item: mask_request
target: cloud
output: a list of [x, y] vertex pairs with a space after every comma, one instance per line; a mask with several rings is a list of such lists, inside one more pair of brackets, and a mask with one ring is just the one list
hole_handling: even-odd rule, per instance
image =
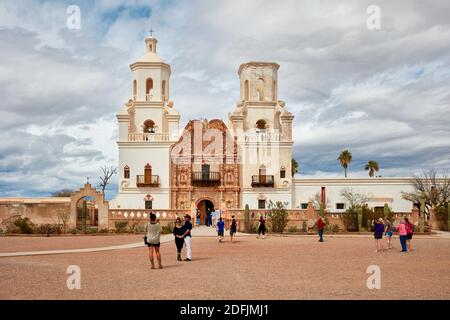
[[181, 128], [191, 118], [226, 118], [239, 98], [238, 66], [242, 63], [254, 60], [275, 61], [281, 65], [279, 72], [279, 96], [294, 115], [294, 155], [300, 164], [300, 174], [306, 176], [343, 175], [336, 157], [343, 148], [351, 149], [354, 160], [350, 167], [351, 176], [367, 176], [362, 168], [369, 159], [379, 161], [383, 176], [406, 176], [431, 167], [450, 169], [450, 128], [447, 120], [450, 113], [450, 24], [447, 13], [450, 3], [413, 1], [407, 4], [383, 0], [376, 1], [381, 10], [381, 30], [368, 30], [366, 9], [373, 1], [353, 1], [342, 3], [333, 1], [291, 0], [276, 2], [267, 0], [225, 1], [81, 1], [82, 29], [75, 31], [66, 29], [66, 9], [71, 1], [26, 1], [4, 2], [0, 4], [0, 130], [3, 143], [0, 147], [0, 195], [43, 194], [65, 187], [78, 188], [86, 176], [95, 177], [103, 163], [117, 163], [115, 114], [130, 94], [130, 64], [144, 53], [143, 39], [151, 26], [158, 38], [158, 54], [172, 66], [171, 97], [182, 116]]

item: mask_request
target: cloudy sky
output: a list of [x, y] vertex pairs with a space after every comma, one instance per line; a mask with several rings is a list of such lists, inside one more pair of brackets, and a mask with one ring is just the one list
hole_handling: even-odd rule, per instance
[[[172, 67], [171, 98], [182, 115], [182, 127], [190, 118], [224, 118], [234, 109], [239, 96], [238, 68], [241, 63], [254, 60], [279, 62], [279, 97], [295, 115], [294, 132], [295, 140], [294, 155], [300, 164], [300, 176], [344, 176], [336, 159], [341, 149], [347, 148], [354, 154], [349, 176], [368, 176], [362, 169], [367, 160], [379, 161], [382, 176], [407, 176], [433, 167], [442, 170], [450, 169], [450, 1], [352, 1], [246, 0], [158, 1], [154, 0], [50, 1], [3, 0], [0, 6], [0, 196], [29, 196], [48, 195], [63, 188], [78, 189], [89, 175], [91, 182], [98, 183], [99, 166], [117, 164], [115, 114], [130, 95], [130, 64], [144, 53], [143, 39], [152, 26], [159, 41], [158, 52]], [[373, 31], [367, 28], [368, 5], [377, 5], [381, 10], [381, 28]], [[68, 5], [78, 5], [81, 11], [81, 30], [67, 28]], [[108, 193], [112, 197], [117, 189], [114, 182]]]

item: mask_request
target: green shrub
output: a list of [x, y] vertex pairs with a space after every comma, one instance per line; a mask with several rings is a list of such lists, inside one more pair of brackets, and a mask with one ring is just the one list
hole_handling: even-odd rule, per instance
[[33, 231], [34, 224], [32, 223], [28, 217], [22, 218], [23, 217], [18, 217], [13, 223], [14, 226], [18, 228], [12, 228], [10, 229], [14, 232], [11, 233], [31, 234]]
[[299, 231], [297, 227], [298, 226], [291, 226], [288, 228], [288, 232], [295, 233]]
[[116, 233], [122, 233], [126, 232], [126, 229], [128, 225], [128, 222], [126, 221], [116, 221], [115, 223], [115, 227]]
[[98, 228], [96, 227], [87, 227], [85, 233], [88, 234], [94, 234], [98, 233]]
[[145, 227], [146, 225], [144, 224], [140, 224], [136, 226], [135, 229], [137, 233], [145, 233]]
[[80, 232], [75, 226], [73, 229], [72, 227], [69, 231], [69, 233], [74, 234], [74, 235], [79, 233]]
[[335, 224], [334, 223], [331, 227], [331, 231], [334, 233], [338, 233], [340, 230], [339, 225]]
[[273, 232], [277, 232], [279, 233], [283, 232], [287, 225], [288, 221], [288, 213], [286, 210], [286, 206], [287, 204], [280, 201], [278, 201], [274, 203], [271, 201], [269, 203], [269, 207], [270, 211], [269, 216], [271, 217], [272, 227]]
[[162, 234], [169, 234], [173, 233], [174, 224], [171, 221], [168, 225], [162, 226]]
[[38, 234], [48, 234], [46, 235], [54, 234], [58, 235], [62, 233], [62, 226], [58, 224], [40, 224], [42, 225], [34, 226], [33, 231], [33, 233]]
[[307, 232], [307, 222], [305, 221], [303, 221], [302, 228], [304, 232]]
[[99, 233], [106, 234], [104, 233], [109, 233], [109, 229], [107, 228], [101, 228], [103, 229], [99, 229], [98, 232]]
[[245, 231], [248, 232], [250, 228], [250, 215], [249, 208], [248, 204], [245, 205], [244, 216], [244, 221]]

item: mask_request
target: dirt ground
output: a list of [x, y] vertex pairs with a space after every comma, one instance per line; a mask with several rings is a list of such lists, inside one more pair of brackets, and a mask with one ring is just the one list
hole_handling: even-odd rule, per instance
[[[330, 237], [323, 243], [317, 242], [317, 237], [270, 237], [261, 241], [253, 237], [239, 237], [235, 243], [226, 242], [220, 243], [213, 237], [193, 237], [193, 262], [177, 262], [174, 242], [161, 244], [164, 270], [150, 270], [146, 247], [117, 251], [6, 258], [0, 258], [0, 299], [220, 299], [441, 299], [450, 299], [450, 239], [433, 239], [416, 237], [413, 241], [414, 251], [406, 254], [400, 253], [398, 237], [394, 239], [395, 249], [375, 254], [372, 238]], [[130, 243], [142, 240], [139, 236], [112, 237], [84, 237], [47, 238], [30, 243], [33, 239], [0, 239], [0, 252], [12, 251], [68, 248], [66, 243], [71, 243], [74, 248]], [[66, 272], [68, 265], [78, 265], [81, 269], [81, 290], [69, 290], [65, 283], [69, 276]], [[366, 272], [369, 265], [379, 266], [381, 270], [381, 290], [369, 290], [365, 284], [369, 276]]]

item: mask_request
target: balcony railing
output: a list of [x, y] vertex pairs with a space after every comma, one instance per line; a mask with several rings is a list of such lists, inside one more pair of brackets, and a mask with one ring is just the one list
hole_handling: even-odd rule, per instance
[[169, 136], [168, 134], [158, 133], [131, 133], [129, 134], [128, 135], [128, 141], [131, 142], [168, 142], [169, 140]]
[[151, 94], [146, 94], [146, 102], [151, 102], [153, 99], [153, 95]]
[[192, 175], [192, 181], [193, 185], [218, 185], [220, 182], [220, 173], [218, 172], [193, 172]]
[[136, 183], [137, 187], [158, 187], [160, 183], [160, 180], [158, 175], [144, 176], [146, 175], [137, 175]]
[[274, 187], [274, 176], [272, 175], [255, 175], [257, 176], [252, 176], [252, 187]]

